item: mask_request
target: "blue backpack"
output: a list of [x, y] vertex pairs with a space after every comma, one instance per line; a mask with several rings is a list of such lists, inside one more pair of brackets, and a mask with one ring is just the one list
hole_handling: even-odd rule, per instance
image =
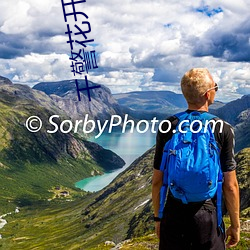
[[160, 170], [163, 172], [163, 184], [160, 191], [160, 201], [159, 218], [163, 218], [163, 213], [167, 191], [169, 189], [175, 198], [179, 199], [185, 204], [192, 202], [200, 202], [214, 197], [217, 191], [217, 214], [218, 226], [221, 227], [222, 217], [221, 209], [222, 189], [222, 181], [223, 177], [220, 164], [220, 159], [219, 150], [214, 135], [210, 126], [207, 122], [216, 117], [213, 115], [206, 112], [202, 113], [194, 111], [190, 113], [184, 112], [175, 115], [179, 120], [179, 121], [171, 139], [165, 144]]

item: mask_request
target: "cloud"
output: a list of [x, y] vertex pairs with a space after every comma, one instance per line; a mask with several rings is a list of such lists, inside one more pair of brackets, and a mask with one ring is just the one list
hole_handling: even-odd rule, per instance
[[53, 53], [48, 55], [42, 55], [34, 53], [29, 54], [31, 55], [25, 55], [24, 57], [20, 57], [13, 59], [8, 60], [8, 63], [5, 59], [0, 59], [0, 62], [2, 66], [1, 71], [3, 75], [9, 75], [11, 80], [15, 83], [20, 83], [27, 84], [31, 86], [38, 82], [47, 81], [58, 81], [64, 79], [71, 79], [72, 77], [70, 71], [71, 70], [65, 71], [65, 65], [69, 64], [68, 56], [63, 54], [57, 54]]
[[198, 57], [211, 55], [215, 57], [223, 59], [227, 61], [246, 62], [250, 62], [250, 18], [238, 24], [238, 27], [233, 29], [224, 31], [221, 27], [217, 27], [213, 30], [209, 31], [196, 41], [195, 46], [193, 49], [193, 55]]
[[53, 38], [65, 34], [62, 10], [60, 13], [60, 3], [56, 1], [51, 1], [45, 0], [41, 1], [35, 0], [10, 0], [0, 2], [0, 8], [4, 10], [1, 14], [0, 21], [0, 46], [1, 48], [0, 57], [7, 59], [14, 58], [27, 55], [31, 53], [47, 54], [57, 51], [61, 53], [68, 51], [68, 47], [64, 37], [64, 41], [59, 41]]
[[[76, 5], [77, 10], [86, 12], [92, 30], [88, 37], [95, 40], [93, 44], [88, 44], [88, 50], [96, 50], [99, 68], [89, 73], [90, 80], [106, 84], [114, 92], [126, 92], [130, 90], [170, 90], [180, 91], [179, 84], [182, 75], [192, 67], [207, 67], [220, 84], [221, 91], [227, 91], [228, 95], [218, 93], [218, 98], [227, 99], [234, 98], [248, 92], [249, 81], [248, 77], [250, 52], [249, 46], [250, 26], [249, 1], [245, 0], [231, 1], [213, 0], [185, 1], [180, 2], [173, 0], [138, 1], [126, 0], [122, 1], [110, 0], [97, 1], [91, 0]], [[68, 36], [64, 33], [68, 30], [63, 17], [61, 2], [56, 0], [10, 0], [0, 2], [0, 8], [5, 10], [0, 17], [0, 42], [1, 74], [9, 77], [16, 82], [32, 84], [39, 81], [47, 79], [59, 80], [73, 77], [68, 57], [71, 47], [67, 44]], [[76, 39], [73, 15], [68, 17], [73, 39]], [[78, 26], [84, 20], [83, 16], [78, 16]], [[80, 49], [75, 44], [75, 50]]]

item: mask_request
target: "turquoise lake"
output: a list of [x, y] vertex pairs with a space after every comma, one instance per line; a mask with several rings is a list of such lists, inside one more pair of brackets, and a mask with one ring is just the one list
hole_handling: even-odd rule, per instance
[[88, 178], [79, 181], [74, 185], [78, 188], [88, 191], [92, 192], [100, 190], [109, 184], [117, 175], [123, 171], [136, 159], [153, 146], [155, 143], [156, 134], [149, 130], [145, 133], [138, 133], [136, 130], [132, 133], [128, 132], [124, 133], [118, 132], [106, 133], [102, 135], [98, 139], [90, 138], [90, 141], [97, 143], [103, 147], [111, 150], [117, 154], [122, 158], [123, 158], [126, 163], [124, 167], [110, 173], [106, 173], [100, 176], [96, 176]]

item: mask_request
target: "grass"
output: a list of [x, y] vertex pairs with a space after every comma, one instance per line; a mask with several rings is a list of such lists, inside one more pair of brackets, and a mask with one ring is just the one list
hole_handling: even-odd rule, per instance
[[[148, 233], [152, 233], [153, 222], [148, 220], [149, 217], [152, 213], [151, 203], [142, 208], [135, 210], [135, 208], [148, 198], [150, 191], [151, 162], [152, 152], [136, 160], [133, 166], [129, 167], [127, 171], [117, 177], [108, 187], [101, 191], [96, 193], [84, 193], [80, 194], [73, 189], [70, 193], [73, 192], [73, 201], [66, 201], [68, 198], [55, 199], [50, 202], [46, 201], [42, 201], [39, 203], [34, 202], [31, 206], [21, 207], [20, 214], [13, 214], [5, 218], [9, 222], [0, 232], [4, 238], [0, 242], [2, 249], [28, 250], [35, 249], [41, 250], [46, 249], [57, 250], [84, 249], [99, 250], [111, 249], [111, 246], [105, 246], [105, 240], [113, 241], [117, 244], [127, 238], [133, 238], [123, 243], [120, 249], [144, 250], [153, 249], [157, 249], [158, 241], [155, 235], [150, 235], [142, 236]], [[245, 250], [249, 248], [249, 240], [250, 236], [249, 231], [241, 231], [241, 241], [235, 250]], [[47, 190], [52, 190], [51, 197], [55, 194], [54, 186]], [[145, 221], [146, 228], [142, 228], [141, 221]], [[229, 220], [226, 216], [225, 221], [228, 227]], [[67, 185], [61, 185], [62, 188], [67, 188]]]
[[[157, 250], [159, 242], [155, 234], [148, 234], [148, 235], [130, 239], [132, 240], [127, 240], [121, 243], [119, 249], [122, 250]], [[241, 237], [240, 241], [236, 247], [230, 249], [237, 250], [248, 250], [250, 247], [250, 231], [246, 232], [241, 232]], [[110, 246], [106, 246], [104, 242], [95, 247], [89, 249], [92, 250], [109, 250], [113, 248]], [[225, 216], [225, 221], [227, 226], [229, 226], [229, 218]]]
[[[250, 228], [247, 230], [241, 230], [240, 241], [236, 247], [235, 247], [231, 249], [238, 250], [249, 250], [250, 248]], [[226, 228], [228, 228], [230, 225], [230, 221], [229, 217], [224, 217], [224, 220]], [[241, 221], [245, 221], [250, 219], [250, 218], [242, 218]]]
[[[81, 143], [81, 139], [77, 139], [72, 136], [57, 133], [52, 135], [47, 133], [45, 127], [39, 132], [35, 134], [28, 131], [24, 126], [26, 118], [37, 113], [44, 122], [49, 117], [53, 110], [50, 106], [40, 106], [33, 100], [20, 98], [19, 95], [13, 96], [13, 90], [21, 92], [16, 86], [7, 86], [11, 91], [1, 92], [0, 99], [0, 181], [1, 184], [0, 189], [1, 194], [0, 199], [0, 215], [15, 209], [16, 206], [39, 204], [45, 200], [52, 198], [52, 194], [48, 191], [54, 186], [63, 186], [68, 188], [75, 189], [74, 183], [80, 180], [91, 176], [91, 171], [103, 173], [103, 169], [100, 165], [96, 163]], [[36, 92], [34, 92], [42, 101], [44, 97]], [[27, 95], [34, 93], [28, 90]]]
[[56, 200], [38, 205], [34, 205], [31, 207], [20, 208], [20, 213], [7, 216], [6, 219], [8, 223], [0, 232], [3, 238], [0, 242], [2, 249], [13, 249], [17, 250], [41, 249], [79, 249], [83, 242], [83, 226], [81, 223], [81, 216], [82, 200], [76, 199], [75, 201], [69, 202], [65, 200]]
[[[120, 249], [144, 250], [153, 249], [157, 249], [158, 243], [156, 236], [151, 234], [143, 236], [148, 233], [152, 233], [153, 222], [148, 220], [149, 217], [152, 213], [151, 202], [143, 208], [135, 210], [137, 206], [147, 199], [150, 192], [150, 179], [151, 173], [150, 167], [145, 167], [150, 165], [152, 155], [152, 151], [151, 153], [138, 159], [127, 171], [117, 177], [115, 181], [102, 191], [95, 193], [73, 193], [73, 201], [66, 201], [68, 198], [55, 199], [50, 202], [46, 201], [21, 208], [21, 213], [11, 215], [6, 218], [8, 223], [0, 232], [4, 236], [0, 242], [2, 248], [8, 250], [50, 249], [54, 250], [83, 249], [99, 250], [111, 249], [111, 246], [105, 246], [105, 240], [113, 241], [117, 244], [127, 238], [133, 239], [123, 242]], [[241, 241], [235, 250], [248, 249], [250, 236], [249, 231], [241, 231]], [[229, 220], [226, 216], [225, 221], [228, 227]], [[51, 196], [55, 194], [55, 189], [52, 189]], [[144, 229], [141, 224], [148, 226]], [[139, 223], [144, 220], [146, 223]], [[62, 186], [63, 189], [68, 186]]]

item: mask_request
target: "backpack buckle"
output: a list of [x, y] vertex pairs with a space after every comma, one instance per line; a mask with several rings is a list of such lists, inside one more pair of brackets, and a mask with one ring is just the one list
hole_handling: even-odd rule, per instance
[[176, 150], [174, 150], [170, 149], [170, 151], [169, 155], [176, 155]]

